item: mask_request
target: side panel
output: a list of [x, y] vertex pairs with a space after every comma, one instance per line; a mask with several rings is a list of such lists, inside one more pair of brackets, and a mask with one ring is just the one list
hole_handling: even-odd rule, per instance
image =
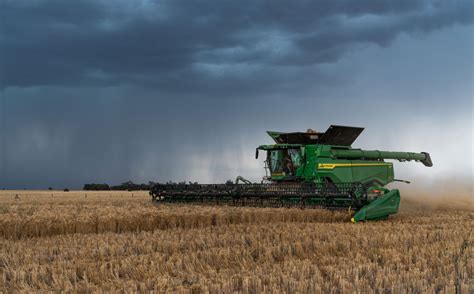
[[352, 163], [353, 180], [356, 182], [360, 182], [365, 183], [374, 181], [383, 186], [394, 180], [393, 179], [393, 164], [386, 162], [375, 161], [353, 160]]
[[328, 158], [319, 158], [314, 168], [315, 173], [314, 176], [318, 182], [323, 182], [325, 178], [330, 178], [334, 183], [349, 182], [359, 182], [364, 183], [371, 182], [375, 182], [379, 185], [383, 186], [393, 181], [393, 167], [392, 163], [381, 162], [340, 160], [332, 160]]
[[318, 182], [324, 182], [327, 177], [334, 183], [350, 183], [355, 181], [353, 177], [352, 166], [352, 162], [349, 160], [333, 160], [329, 158], [319, 158], [316, 163], [314, 167], [314, 176]]
[[394, 177], [393, 168], [393, 163], [375, 160], [341, 159], [333, 159], [330, 152], [332, 147], [327, 145], [308, 145], [306, 148], [306, 166], [304, 170], [304, 177], [306, 181], [324, 182], [326, 178], [330, 178], [332, 182], [336, 183], [349, 182], [362, 182], [360, 183], [376, 182], [378, 185], [383, 186], [393, 181]]

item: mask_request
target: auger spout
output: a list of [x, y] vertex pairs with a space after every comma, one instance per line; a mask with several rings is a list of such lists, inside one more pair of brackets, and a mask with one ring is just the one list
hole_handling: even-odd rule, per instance
[[402, 161], [418, 161], [422, 162], [425, 166], [430, 167], [433, 165], [429, 153], [425, 152], [416, 153], [412, 152], [401, 152], [385, 151], [373, 150], [351, 149], [344, 149], [332, 148], [331, 153], [332, 157], [336, 159], [350, 159], [373, 160], [377, 160], [392, 159]]

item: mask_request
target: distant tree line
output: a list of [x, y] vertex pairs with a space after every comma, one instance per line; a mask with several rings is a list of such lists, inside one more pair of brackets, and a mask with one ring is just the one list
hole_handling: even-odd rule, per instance
[[133, 183], [132, 181], [128, 181], [119, 185], [111, 186], [105, 183], [103, 184], [95, 184], [97, 183], [86, 184], [83, 186], [83, 190], [87, 190], [102, 191], [114, 190], [119, 191], [119, 190], [126, 191], [149, 190], [150, 190], [152, 186], [156, 184], [157, 183], [151, 182], [147, 184], [144, 183], [140, 184]]

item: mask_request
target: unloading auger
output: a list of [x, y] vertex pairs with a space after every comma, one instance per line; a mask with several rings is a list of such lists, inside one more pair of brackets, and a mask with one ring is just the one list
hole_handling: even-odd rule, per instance
[[384, 219], [397, 212], [400, 204], [400, 194], [398, 189], [386, 189], [386, 185], [395, 181], [409, 182], [394, 178], [393, 164], [384, 160], [389, 159], [401, 161], [418, 161], [429, 167], [433, 166], [429, 153], [398, 152], [354, 149], [350, 146], [365, 129], [357, 127], [331, 125], [325, 133], [313, 131], [289, 133], [275, 132], [267, 132], [277, 144], [263, 145], [256, 148], [256, 159], [259, 155], [259, 151], [266, 151], [265, 169], [266, 174], [261, 183], [253, 183], [239, 176], [234, 183], [218, 184], [157, 184], [152, 187], [150, 193], [153, 200], [159, 203], [187, 203], [222, 204], [240, 206], [284, 207], [347, 209], [355, 212], [351, 222]]

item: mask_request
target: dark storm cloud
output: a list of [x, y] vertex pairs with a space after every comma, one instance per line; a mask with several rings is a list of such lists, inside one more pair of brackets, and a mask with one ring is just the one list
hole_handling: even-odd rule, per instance
[[[67, 186], [77, 188], [84, 183], [97, 181], [112, 183], [118, 183], [131, 179], [144, 182], [150, 180], [187, 180], [196, 179], [191, 161], [199, 154], [213, 152], [214, 156], [194, 162], [198, 168], [203, 168], [215, 158], [219, 158], [221, 150], [230, 150], [233, 154], [239, 152], [239, 135], [235, 133], [236, 122], [229, 118], [232, 112], [244, 112], [247, 106], [236, 103], [227, 106], [220, 104], [218, 109], [214, 109], [212, 103], [192, 99], [185, 104], [164, 99], [157, 101], [152, 92], [124, 87], [102, 89], [92, 88], [73, 89], [54, 87], [42, 87], [28, 91], [16, 88], [7, 90], [5, 94], [8, 98], [4, 104], [2, 131], [0, 139], [0, 152], [4, 152], [0, 162], [0, 187], [34, 187], [45, 188], [49, 185], [59, 188]], [[248, 118], [249, 114], [240, 116], [241, 120]], [[247, 124], [240, 121], [239, 126]]]
[[[254, 88], [260, 88], [285, 79], [284, 71], [305, 70], [306, 66], [335, 62], [359, 44], [372, 43], [385, 46], [401, 33], [416, 33], [429, 31], [457, 24], [473, 23], [472, 3], [468, 1], [297, 1], [145, 1], [138, 2], [78, 1], [69, 2], [48, 0], [42, 1], [4, 1], [0, 10], [1, 26], [1, 87], [16, 86], [24, 87], [46, 85], [108, 85], [131, 84], [153, 87], [169, 92], [179, 92], [209, 89], [209, 83], [220, 83], [222, 87], [214, 86], [213, 90], [228, 89], [229, 84]], [[255, 84], [257, 77], [263, 80]]]
[[[455, 113], [462, 126], [467, 115], [464, 106], [471, 90], [472, 70], [467, 61], [472, 59], [472, 26], [458, 26], [474, 22], [472, 4], [468, 1], [212, 1], [52, 1], [0, 0], [0, 187], [15, 188], [80, 187], [87, 182], [107, 182], [113, 184], [131, 179], [138, 182], [177, 180], [222, 181], [240, 174], [258, 181], [263, 171], [261, 162], [253, 159], [255, 145], [272, 142], [263, 132], [268, 129], [286, 131], [303, 130], [309, 127], [324, 130], [330, 123], [372, 126], [371, 134], [396, 109], [405, 108], [396, 115], [396, 121], [424, 121], [435, 129], [445, 124], [444, 112]], [[384, 137], [386, 130], [381, 127], [377, 136], [368, 134], [365, 147], [401, 148], [398, 134], [406, 133], [390, 121], [391, 141]], [[429, 142], [438, 142], [435, 130]]]

